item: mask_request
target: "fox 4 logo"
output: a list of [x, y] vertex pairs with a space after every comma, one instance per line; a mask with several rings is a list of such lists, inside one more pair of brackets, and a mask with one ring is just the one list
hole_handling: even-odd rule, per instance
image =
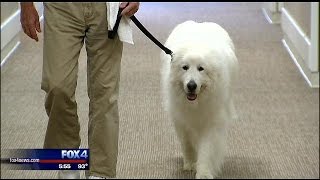
[[82, 150], [78, 149], [80, 150], [61, 150], [61, 158], [64, 159], [79, 159], [83, 158], [84, 159], [88, 159], [88, 151], [86, 150]]

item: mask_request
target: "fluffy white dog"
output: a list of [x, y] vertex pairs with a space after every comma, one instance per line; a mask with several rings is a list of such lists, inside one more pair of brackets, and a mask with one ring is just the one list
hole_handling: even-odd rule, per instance
[[163, 63], [162, 72], [162, 84], [165, 103], [165, 107], [169, 114], [170, 119], [172, 120], [183, 151], [184, 169], [196, 171], [196, 178], [213, 178], [217, 177], [223, 163], [224, 155], [226, 151], [226, 133], [228, 121], [237, 117], [233, 103], [232, 96], [232, 86], [237, 75], [238, 71], [238, 61], [235, 54], [233, 42], [226, 31], [222, 27], [217, 24], [209, 22], [199, 23], [192, 21], [186, 21], [176, 27], [169, 36], [166, 42], [165, 46], [173, 51], [173, 58], [162, 52], [161, 57]]

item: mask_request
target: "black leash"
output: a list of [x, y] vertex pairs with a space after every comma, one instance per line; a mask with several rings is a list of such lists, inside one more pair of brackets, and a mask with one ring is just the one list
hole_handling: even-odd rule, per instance
[[[171, 56], [171, 60], [172, 60], [172, 56], [173, 52], [158, 41], [139, 21], [134, 15], [130, 17], [131, 19], [140, 30], [151, 40], [167, 54]], [[113, 39], [115, 36], [117, 32], [120, 22], [122, 15], [121, 17], [122, 8], [120, 8], [118, 12], [117, 19], [114, 27], [113, 30], [108, 31], [108, 38]]]

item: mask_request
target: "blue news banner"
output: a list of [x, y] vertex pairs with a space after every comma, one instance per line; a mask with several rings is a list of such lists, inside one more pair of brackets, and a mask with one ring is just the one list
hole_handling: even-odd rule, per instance
[[9, 150], [9, 157], [5, 158], [1, 157], [1, 163], [9, 166], [9, 169], [24, 170], [89, 170], [89, 149], [13, 149]]

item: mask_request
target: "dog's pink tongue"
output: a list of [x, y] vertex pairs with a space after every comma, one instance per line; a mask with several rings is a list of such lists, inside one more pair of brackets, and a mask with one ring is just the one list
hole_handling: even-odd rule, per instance
[[197, 94], [188, 94], [187, 97], [188, 100], [192, 101], [196, 99], [197, 98]]

